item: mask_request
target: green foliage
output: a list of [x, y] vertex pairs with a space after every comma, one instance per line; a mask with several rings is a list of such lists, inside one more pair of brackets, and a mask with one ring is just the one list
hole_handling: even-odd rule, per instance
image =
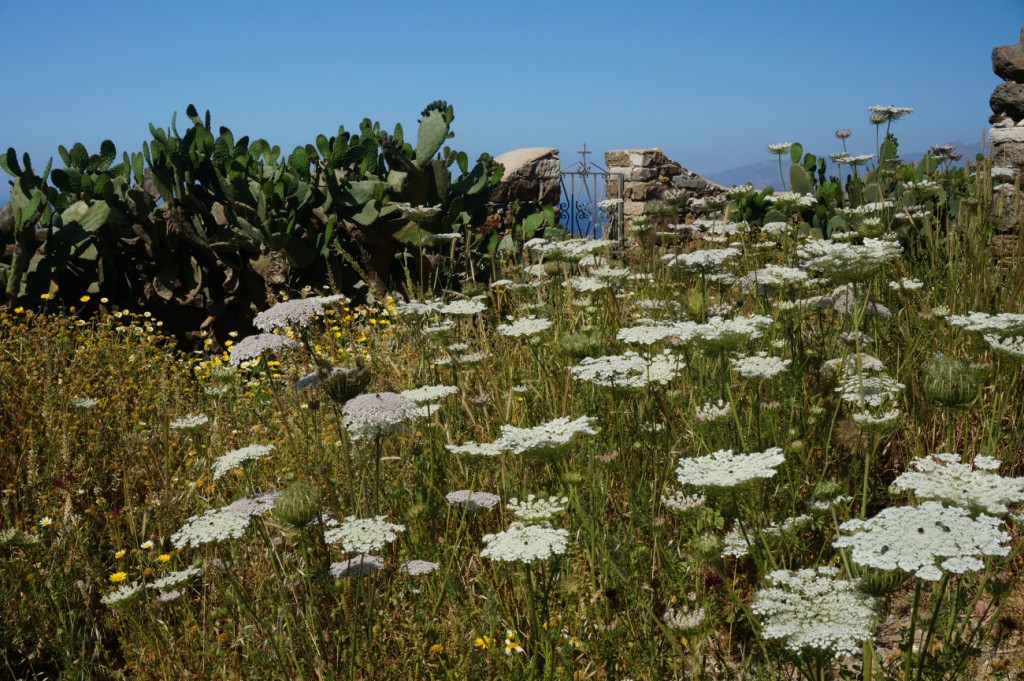
[[[185, 111], [190, 127], [179, 129], [176, 113], [166, 129], [149, 124], [150, 137], [138, 153], [124, 153], [118, 164], [116, 146], [107, 139], [93, 155], [80, 143], [57, 148], [64, 167], [37, 176], [26, 153], [20, 161], [12, 148], [0, 160], [0, 166], [14, 177], [11, 206], [16, 225], [10, 237], [13, 257], [2, 264], [7, 303], [37, 304], [42, 295], [71, 304], [85, 294], [98, 294], [121, 307], [160, 309], [176, 329], [205, 327], [225, 316], [232, 326], [267, 304], [268, 287], [350, 285], [362, 278], [381, 288], [388, 285], [399, 249], [420, 250], [428, 236], [441, 232], [470, 232], [484, 223], [488, 193], [501, 177], [501, 168], [485, 155], [471, 168], [466, 154], [442, 145], [452, 137], [453, 107], [437, 100], [422, 111], [415, 149], [406, 142], [400, 124], [390, 136], [376, 123], [364, 118], [356, 135], [339, 126], [336, 136], [321, 135], [286, 154], [265, 140], [236, 137], [228, 127], [212, 128], [209, 110], [203, 115], [191, 104]], [[405, 218], [400, 205], [441, 207], [435, 217], [416, 221]], [[36, 233], [46, 236], [41, 248], [36, 248]]]

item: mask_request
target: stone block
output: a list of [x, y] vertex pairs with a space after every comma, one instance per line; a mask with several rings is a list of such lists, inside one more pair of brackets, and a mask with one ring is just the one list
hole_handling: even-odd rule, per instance
[[1024, 43], [1015, 45], [995, 47], [992, 52], [992, 65], [994, 73], [1005, 80], [1017, 83], [1024, 83]]
[[990, 107], [995, 114], [1003, 114], [1016, 121], [1024, 120], [1024, 84], [1013, 82], [1004, 82], [996, 87], [990, 99]]
[[624, 215], [630, 216], [641, 215], [645, 212], [646, 203], [637, 201], [625, 200], [623, 206]]
[[655, 164], [655, 153], [661, 151], [657, 149], [636, 149], [634, 150], [629, 150], [629, 163], [634, 166], [649, 167]]
[[993, 192], [991, 211], [994, 221], [993, 227], [996, 232], [1003, 233], [1024, 233], [1024, 192], [1015, 188], [1012, 184], [1004, 183], [995, 188]]
[[989, 137], [992, 144], [992, 161], [994, 166], [1006, 167], [1016, 169], [1024, 169], [1024, 127], [1013, 127], [1011, 128], [994, 128], [990, 130]]
[[610, 169], [612, 167], [626, 167], [630, 166], [629, 155], [628, 151], [624, 150], [610, 150], [605, 152], [605, 166]]
[[709, 187], [708, 181], [701, 177], [697, 176], [678, 175], [672, 179], [672, 185], [680, 189], [686, 189], [703, 190]]

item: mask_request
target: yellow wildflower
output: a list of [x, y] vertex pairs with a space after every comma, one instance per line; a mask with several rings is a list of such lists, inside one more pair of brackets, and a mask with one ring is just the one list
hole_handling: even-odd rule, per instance
[[115, 583], [119, 583], [123, 581], [127, 578], [127, 573], [123, 571], [119, 571], [110, 575], [109, 580]]

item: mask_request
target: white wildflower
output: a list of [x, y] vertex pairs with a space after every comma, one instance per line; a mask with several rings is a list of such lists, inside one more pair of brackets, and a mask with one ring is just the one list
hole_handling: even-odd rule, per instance
[[189, 430], [201, 427], [209, 422], [209, 416], [202, 414], [190, 415], [172, 420], [169, 425], [170, 429], [175, 430]]
[[434, 562], [415, 559], [403, 563], [399, 568], [399, 572], [413, 576], [420, 576], [432, 573], [441, 567], [439, 564]]
[[365, 554], [350, 559], [338, 562], [332, 563], [329, 568], [329, 573], [336, 578], [352, 578], [365, 576], [375, 573], [384, 567], [384, 562], [382, 558], [377, 556]]
[[892, 482], [893, 491], [911, 491], [917, 498], [944, 501], [954, 505], [995, 515], [1008, 513], [1010, 505], [1024, 501], [1024, 477], [1010, 478], [999, 476], [995, 471], [999, 465], [999, 461], [991, 457], [981, 456], [976, 457], [973, 465], [961, 462], [960, 455], [953, 453], [939, 453], [912, 461], [911, 465], [916, 470], [904, 472]]
[[148, 584], [148, 588], [155, 589], [163, 589], [180, 584], [195, 576], [203, 574], [203, 569], [197, 566], [191, 566], [183, 570], [170, 573]]
[[861, 644], [873, 637], [873, 627], [876, 617], [875, 600], [860, 590], [858, 582], [835, 578], [839, 571], [828, 566], [816, 569], [776, 570], [767, 575], [768, 586], [757, 592], [751, 605], [752, 611], [762, 619], [762, 634], [767, 640], [782, 639], [787, 649], [797, 654], [809, 652], [825, 653], [833, 657], [854, 656], [860, 653]]
[[669, 496], [661, 495], [661, 502], [672, 510], [682, 513], [704, 505], [706, 498], [704, 495], [688, 495], [682, 490], [677, 490]]
[[213, 478], [216, 480], [232, 469], [240, 467], [244, 462], [261, 458], [267, 455], [274, 449], [274, 445], [264, 445], [255, 444], [242, 448], [233, 450], [215, 460], [213, 464]]
[[734, 357], [730, 363], [732, 370], [744, 378], [771, 379], [784, 371], [791, 365], [791, 360], [770, 356], [765, 352], [761, 352], [755, 355]]
[[270, 332], [277, 328], [292, 326], [305, 326], [311, 319], [324, 315], [324, 309], [318, 298], [301, 298], [284, 301], [276, 304], [267, 310], [259, 313], [253, 320], [253, 325], [258, 329], [264, 332]]
[[405, 526], [388, 522], [386, 516], [378, 516], [374, 518], [358, 518], [349, 515], [342, 524], [331, 518], [328, 523], [328, 528], [324, 533], [324, 539], [328, 544], [341, 543], [345, 552], [364, 554], [380, 549], [397, 539], [397, 533], [406, 530]]
[[502, 324], [497, 327], [497, 332], [503, 336], [516, 337], [520, 337], [531, 336], [543, 332], [549, 328], [554, 324], [550, 320], [533, 316], [518, 319], [508, 324]]
[[495, 456], [505, 451], [519, 454], [535, 450], [545, 450], [565, 445], [578, 434], [593, 435], [598, 434], [594, 427], [598, 419], [591, 417], [581, 417], [572, 421], [567, 417], [562, 417], [531, 428], [522, 428], [509, 425], [502, 425], [500, 437], [491, 443], [479, 443], [471, 442], [460, 445], [446, 445], [446, 449], [454, 453], [476, 455]]
[[495, 561], [531, 563], [538, 560], [546, 560], [565, 553], [567, 549], [569, 534], [567, 530], [553, 528], [542, 525], [513, 522], [508, 529], [500, 533], [483, 535], [483, 542], [488, 545], [481, 552], [481, 556]]
[[642, 388], [652, 384], [665, 385], [675, 378], [678, 372], [685, 367], [685, 363], [678, 357], [666, 351], [649, 359], [628, 350], [625, 354], [583, 359], [578, 365], [570, 368], [570, 372], [579, 380], [586, 381], [602, 386], [624, 388]]
[[741, 253], [737, 248], [730, 248], [700, 250], [679, 254], [668, 254], [661, 257], [667, 267], [674, 267], [689, 272], [706, 273], [717, 272], [730, 260], [736, 257]]
[[1000, 529], [1001, 520], [982, 514], [972, 518], [966, 509], [946, 506], [934, 501], [927, 501], [919, 506], [889, 507], [867, 520], [854, 519], [845, 522], [840, 528], [843, 533], [832, 545], [838, 548], [850, 548], [853, 563], [883, 570], [901, 570], [931, 582], [940, 579], [944, 570], [957, 573], [982, 569], [984, 564], [977, 556], [1008, 556], [1010, 536]]
[[343, 408], [343, 424], [355, 440], [367, 437], [376, 437], [405, 428], [410, 421], [419, 416], [415, 401], [392, 392], [362, 394], [346, 402]]
[[948, 315], [949, 323], [968, 331], [978, 332], [984, 334], [1003, 336], [1016, 335], [1024, 333], [1024, 313], [1001, 313], [993, 315], [980, 312], [972, 312], [967, 315]]
[[695, 418], [699, 421], [705, 422], [721, 420], [729, 416], [732, 412], [732, 407], [731, 403], [725, 402], [720, 398], [716, 404], [710, 401], [696, 407], [695, 412]]
[[434, 402], [459, 392], [458, 388], [454, 386], [440, 385], [432, 385], [403, 391], [399, 395], [416, 403]]
[[446, 495], [446, 499], [451, 506], [461, 506], [471, 511], [481, 509], [488, 510], [494, 508], [501, 500], [501, 496], [487, 492], [467, 490], [457, 490]]
[[730, 450], [720, 450], [706, 456], [680, 459], [676, 471], [679, 482], [684, 485], [729, 487], [760, 478], [769, 478], [777, 474], [775, 468], [786, 460], [780, 447], [772, 447], [763, 452], [758, 452], [747, 454], [735, 454]]
[[237, 366], [245, 362], [257, 359], [265, 353], [278, 351], [284, 348], [289, 348], [297, 346], [295, 341], [283, 335], [271, 333], [262, 333], [248, 336], [230, 348], [229, 365]]
[[486, 306], [481, 300], [457, 300], [449, 303], [439, 309], [440, 314], [465, 316], [477, 314], [486, 310]]
[[106, 594], [100, 599], [102, 604], [107, 605], [112, 605], [121, 602], [130, 598], [136, 594], [142, 589], [142, 585], [136, 581], [132, 583], [122, 586], [116, 590]]
[[529, 494], [525, 500], [520, 500], [516, 498], [511, 498], [506, 507], [520, 520], [528, 522], [547, 520], [564, 511], [568, 500], [567, 497], [550, 496], [546, 499], [537, 497], [533, 494]]
[[1014, 359], [1024, 359], [1024, 336], [1009, 337], [1003, 338], [987, 333], [984, 337], [985, 342], [996, 352], [1007, 356]]

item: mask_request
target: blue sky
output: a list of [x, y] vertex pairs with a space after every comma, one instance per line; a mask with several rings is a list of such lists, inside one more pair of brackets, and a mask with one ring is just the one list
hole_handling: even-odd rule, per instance
[[164, 127], [190, 103], [212, 112], [214, 126], [227, 125], [238, 135], [265, 138], [287, 150], [370, 117], [390, 129], [398, 121], [412, 134], [419, 111], [432, 100], [445, 99], [456, 108], [453, 146], [474, 156], [528, 146], [560, 147], [564, 165], [585, 141], [590, 149], [659, 146], [680, 163], [699, 172], [713, 172], [768, 158], [767, 143], [799, 140], [807, 150], [822, 154], [838, 149], [834, 129], [852, 127], [851, 152], [873, 152], [874, 139], [865, 108], [876, 103], [915, 107], [915, 114], [895, 124], [904, 151], [920, 151], [937, 142], [978, 142], [987, 126], [989, 94], [999, 81], [990, 69], [991, 47], [1016, 42], [1024, 20], [1022, 0], [723, 2], [564, 0], [319, 2], [214, 1], [163, 3], [0, 0], [6, 58], [0, 74], [0, 147], [28, 151], [39, 168], [60, 144], [84, 143], [93, 153], [107, 137], [121, 150], [139, 151], [150, 121]]

